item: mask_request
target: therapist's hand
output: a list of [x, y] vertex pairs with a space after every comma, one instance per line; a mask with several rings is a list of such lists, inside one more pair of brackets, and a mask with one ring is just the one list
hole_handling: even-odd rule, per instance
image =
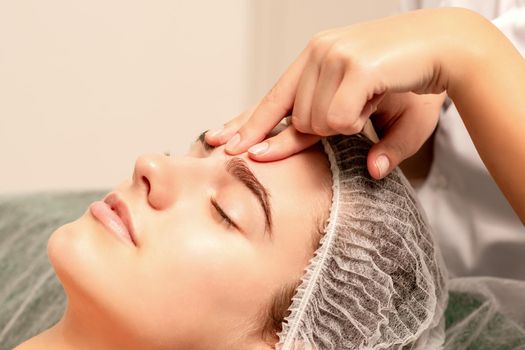
[[[435, 128], [439, 109], [449, 82], [449, 64], [446, 54], [457, 47], [464, 39], [458, 35], [465, 9], [442, 9], [421, 10], [401, 15], [322, 32], [314, 37], [266, 96], [257, 104], [225, 125], [223, 130], [210, 132], [205, 136], [208, 143], [218, 145], [227, 142], [225, 150], [232, 155], [249, 150], [251, 158], [261, 161], [277, 160], [298, 152], [318, 141], [320, 137], [338, 134], [348, 135], [360, 132], [370, 116], [374, 113], [374, 123], [380, 129], [381, 141], [370, 150], [368, 158], [368, 169], [373, 178], [382, 178], [403, 160], [417, 151]], [[282, 119], [291, 114], [291, 125], [277, 135], [258, 144]]]

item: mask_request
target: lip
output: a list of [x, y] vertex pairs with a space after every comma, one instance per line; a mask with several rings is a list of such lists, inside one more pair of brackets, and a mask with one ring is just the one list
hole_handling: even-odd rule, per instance
[[138, 245], [132, 219], [129, 208], [116, 192], [111, 192], [101, 201], [97, 201], [91, 204], [90, 209], [92, 214], [103, 224], [120, 238], [125, 240], [136, 246]]

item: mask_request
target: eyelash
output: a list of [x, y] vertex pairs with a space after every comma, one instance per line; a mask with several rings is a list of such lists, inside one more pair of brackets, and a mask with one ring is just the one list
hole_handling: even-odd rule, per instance
[[237, 225], [233, 222], [219, 205], [214, 198], [211, 198], [210, 200], [212, 205], [219, 215], [223, 218], [223, 222], [225, 222], [227, 227], [230, 228], [235, 227], [233, 228], [237, 228]]

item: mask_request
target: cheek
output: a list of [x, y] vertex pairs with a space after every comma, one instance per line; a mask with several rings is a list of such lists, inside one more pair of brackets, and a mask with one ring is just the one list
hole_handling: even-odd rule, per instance
[[[211, 328], [216, 328], [209, 323], [215, 322], [210, 315], [217, 315], [217, 319], [226, 320], [251, 314], [260, 301], [264, 299], [268, 290], [268, 273], [266, 266], [249, 240], [240, 233], [223, 231], [202, 225], [198, 226], [193, 224], [183, 225], [179, 224], [168, 234], [162, 233], [157, 242], [150, 244], [149, 251], [144, 253], [140, 274], [143, 279], [144, 292], [150, 295], [150, 309], [156, 309], [157, 318], [164, 318], [163, 324], [184, 322], [187, 326], [207, 324]], [[166, 320], [166, 309], [174, 311]]]
[[256, 312], [268, 298], [274, 276], [267, 262], [249, 239], [238, 232], [222, 230], [211, 223], [195, 223], [195, 216], [188, 215], [186, 220], [172, 220], [169, 227], [150, 228], [144, 233], [150, 237], [148, 244], [136, 252], [110, 237], [85, 217], [61, 227], [52, 234], [48, 244], [48, 253], [53, 265], [69, 296], [71, 301], [86, 305], [97, 312], [97, 322], [110, 324], [115, 331], [119, 328], [123, 334], [132, 333], [147, 341], [162, 340], [174, 344], [187, 337], [194, 338], [202, 337], [202, 327], [210, 330], [209, 334], [226, 334], [237, 324]]
[[177, 292], [188, 292], [187, 296], [196, 297], [200, 295], [206, 295], [205, 299], [212, 301], [213, 295], [212, 291], [219, 293], [230, 288], [242, 271], [256, 269], [258, 266], [255, 260], [255, 252], [250, 243], [246, 238], [234, 232], [229, 232], [211, 228], [204, 225], [199, 226], [193, 225], [179, 225], [167, 234], [163, 233], [154, 244], [147, 248], [151, 251], [145, 252], [142, 269], [144, 273], [155, 279], [151, 282], [160, 285], [168, 286]]

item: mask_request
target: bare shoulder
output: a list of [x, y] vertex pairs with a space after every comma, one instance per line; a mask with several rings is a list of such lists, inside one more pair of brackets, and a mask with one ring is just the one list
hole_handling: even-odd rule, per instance
[[46, 349], [50, 349], [54, 348], [41, 336], [43, 334], [41, 334], [26, 340], [26, 341], [20, 344], [12, 350], [29, 350]]

